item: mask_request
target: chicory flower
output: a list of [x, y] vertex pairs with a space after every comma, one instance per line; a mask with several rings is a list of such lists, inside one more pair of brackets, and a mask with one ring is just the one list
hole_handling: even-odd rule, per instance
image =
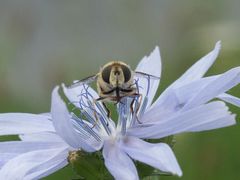
[[[51, 114], [46, 114], [38, 115], [19, 113], [9, 113], [0, 115], [0, 135], [6, 135], [15, 134], [20, 136], [21, 141], [3, 142], [0, 143], [0, 177], [6, 179], [37, 179], [48, 175], [66, 165], [69, 151], [79, 150], [91, 153], [102, 149], [105, 164], [110, 173], [117, 179], [139, 179], [138, 174], [133, 159], [142, 162], [162, 171], [181, 176], [182, 172], [170, 147], [165, 143], [150, 143], [142, 139], [159, 139], [171, 135], [187, 132], [192, 132], [201, 131], [225, 127], [236, 124], [235, 115], [230, 113], [224, 101], [240, 106], [240, 99], [225, 92], [240, 83], [240, 67], [234, 68], [222, 74], [208, 77], [202, 77], [214, 62], [220, 50], [220, 43], [218, 42], [213, 51], [206, 55], [196, 63], [185, 73], [162, 93], [153, 104], [152, 102], [158, 87], [160, 79], [155, 79], [148, 77], [136, 77], [135, 82], [142, 100], [138, 98], [126, 97], [117, 106], [118, 118], [116, 125], [113, 120], [107, 117], [107, 113], [101, 102], [95, 102], [99, 95], [92, 89], [86, 85], [79, 86], [72, 89], [68, 89], [63, 85], [64, 94], [75, 106], [76, 110], [80, 110], [80, 116], [76, 113], [70, 112], [58, 93], [59, 87], [53, 89], [52, 98]], [[161, 62], [159, 49], [156, 47], [149, 57], [145, 57], [141, 60], [136, 69], [138, 71], [155, 76], [160, 77], [161, 73]], [[131, 104], [134, 99], [133, 111], [131, 111]], [[216, 97], [218, 100], [213, 101]]]

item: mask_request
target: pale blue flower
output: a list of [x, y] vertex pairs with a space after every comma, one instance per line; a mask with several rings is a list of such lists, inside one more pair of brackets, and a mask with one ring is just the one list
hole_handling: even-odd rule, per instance
[[0, 114], [0, 135], [19, 135], [21, 141], [0, 142], [0, 178], [7, 180], [37, 179], [46, 176], [60, 169], [68, 164], [67, 160], [68, 152], [73, 149], [58, 135], [54, 127], [53, 122], [48, 114], [37, 115], [33, 114], [21, 113], [8, 113], [4, 114]]
[[[69, 151], [80, 149], [87, 152], [94, 152], [102, 149], [105, 163], [106, 166], [115, 179], [125, 180], [130, 179], [138, 179], [138, 174], [132, 159], [140, 161], [163, 171], [181, 176], [182, 172], [170, 147], [164, 143], [158, 143], [154, 144], [143, 141], [142, 139], [156, 139], [184, 132], [202, 131], [229, 126], [235, 124], [235, 116], [230, 113], [224, 102], [218, 100], [211, 101], [214, 97], [239, 106], [240, 100], [236, 97], [226, 94], [226, 91], [240, 83], [240, 67], [232, 69], [222, 74], [203, 78], [203, 76], [213, 63], [218, 55], [220, 48], [220, 42], [215, 45], [215, 49], [196, 63], [185, 73], [162, 93], [152, 105], [152, 101], [159, 85], [159, 80], [146, 77], [136, 78], [136, 84], [139, 88], [139, 93], [142, 94], [142, 101], [136, 98], [133, 112], [129, 111], [132, 98], [124, 98], [118, 106], [118, 110], [119, 116], [117, 126], [114, 121], [108, 118], [105, 110], [100, 102], [93, 104], [94, 99], [98, 98], [97, 93], [89, 87], [83, 86], [76, 87], [72, 89], [67, 89], [63, 84], [63, 89], [65, 94], [72, 103], [81, 111], [82, 117], [78, 117], [72, 113], [70, 113], [58, 93], [58, 87], [53, 90], [52, 98], [51, 114], [38, 115], [17, 113], [0, 114], [0, 135], [19, 134], [22, 141], [6, 142], [0, 142], [0, 177], [4, 179], [37, 179], [48, 175], [66, 165]], [[157, 47], [149, 57], [144, 57], [135, 70], [160, 77], [161, 71], [161, 66], [160, 53]], [[137, 109], [138, 103], [141, 103], [138, 111]]]

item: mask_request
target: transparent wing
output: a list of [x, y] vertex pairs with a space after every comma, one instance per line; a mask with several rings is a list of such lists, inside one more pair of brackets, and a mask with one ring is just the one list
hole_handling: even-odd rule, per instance
[[96, 81], [98, 75], [94, 75], [90, 76], [81, 80], [77, 80], [73, 82], [74, 83], [67, 88], [72, 88], [86, 84], [89, 84], [95, 81]]
[[159, 79], [161, 78], [150, 74], [148, 74], [143, 72], [135, 71], [134, 73], [136, 77], [140, 77], [149, 78], [155, 79]]

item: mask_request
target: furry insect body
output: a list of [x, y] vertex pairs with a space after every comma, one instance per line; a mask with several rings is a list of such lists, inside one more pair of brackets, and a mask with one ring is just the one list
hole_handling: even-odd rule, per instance
[[98, 73], [96, 83], [97, 81], [97, 90], [101, 100], [107, 102], [113, 102], [118, 103], [121, 99], [122, 98], [128, 96], [132, 96], [136, 94], [136, 87], [134, 86], [133, 77], [134, 72], [131, 69], [128, 65], [120, 61], [114, 61], [108, 63], [100, 69], [100, 72]]
[[132, 97], [134, 102], [135, 97], [137, 97], [141, 96], [134, 80], [134, 76], [142, 77], [155, 78], [160, 78], [141, 72], [137, 72], [132, 70], [129, 65], [121, 61], [111, 61], [100, 68], [100, 71], [96, 74], [92, 76], [86, 78], [79, 81], [75, 81], [73, 85], [70, 86], [70, 88], [83, 85], [85, 84], [89, 84], [95, 81], [97, 86], [97, 89], [99, 97], [98, 99], [95, 99], [95, 101], [102, 101], [103, 104], [107, 111], [108, 117], [110, 117], [110, 112], [106, 105], [105, 106], [105, 102], [112, 102], [116, 104], [120, 102], [122, 98], [127, 97]]

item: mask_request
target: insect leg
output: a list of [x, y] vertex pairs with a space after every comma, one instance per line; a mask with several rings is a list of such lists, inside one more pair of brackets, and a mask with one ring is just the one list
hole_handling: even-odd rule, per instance
[[140, 101], [138, 102], [138, 106], [136, 112], [138, 113], [139, 110], [142, 102], [142, 94], [137, 94], [138, 98], [139, 96]]
[[[99, 119], [98, 119], [95, 106], [97, 102], [98, 101], [102, 101], [103, 106], [107, 113], [107, 115], [108, 119], [111, 115], [111, 112], [110, 111], [107, 107], [106, 105], [102, 100], [106, 99], [108, 97], [100, 97], [98, 98], [93, 100], [94, 110], [94, 115], [96, 119], [96, 123], [92, 126], [94, 127]], [[108, 122], [108, 120], [106, 125], [108, 126], [109, 125]]]
[[107, 117], [110, 118], [111, 116], [111, 112], [107, 106], [106, 107], [106, 103], [102, 102], [102, 103], [104, 107], [107, 112]]
[[107, 112], [107, 117], [110, 118], [111, 116], [111, 112], [108, 107], [107, 107], [105, 102], [103, 102], [103, 100], [107, 98], [108, 97], [98, 97], [100, 98], [96, 99], [96, 101], [102, 101], [103, 106], [104, 106], [104, 107]]
[[130, 110], [133, 116], [134, 113], [134, 106], [133, 108], [134, 102], [134, 98], [133, 98], [130, 105]]
[[93, 106], [94, 110], [93, 113], [96, 120], [92, 127], [92, 129], [96, 126], [98, 121], [99, 121], [96, 110], [95, 105], [97, 100], [95, 98], [93, 101]]
[[140, 121], [137, 114], [140, 108], [142, 101], [142, 94], [136, 93], [134, 94], [133, 95], [133, 96], [138, 97], [140, 100], [137, 105], [136, 111], [134, 112], [134, 108], [133, 106], [134, 104], [134, 100], [135, 100], [133, 97], [133, 101], [131, 103], [130, 107], [132, 115], [134, 115], [134, 113], [136, 114], [136, 119], [140, 125], [141, 124], [143, 123], [141, 122]]

